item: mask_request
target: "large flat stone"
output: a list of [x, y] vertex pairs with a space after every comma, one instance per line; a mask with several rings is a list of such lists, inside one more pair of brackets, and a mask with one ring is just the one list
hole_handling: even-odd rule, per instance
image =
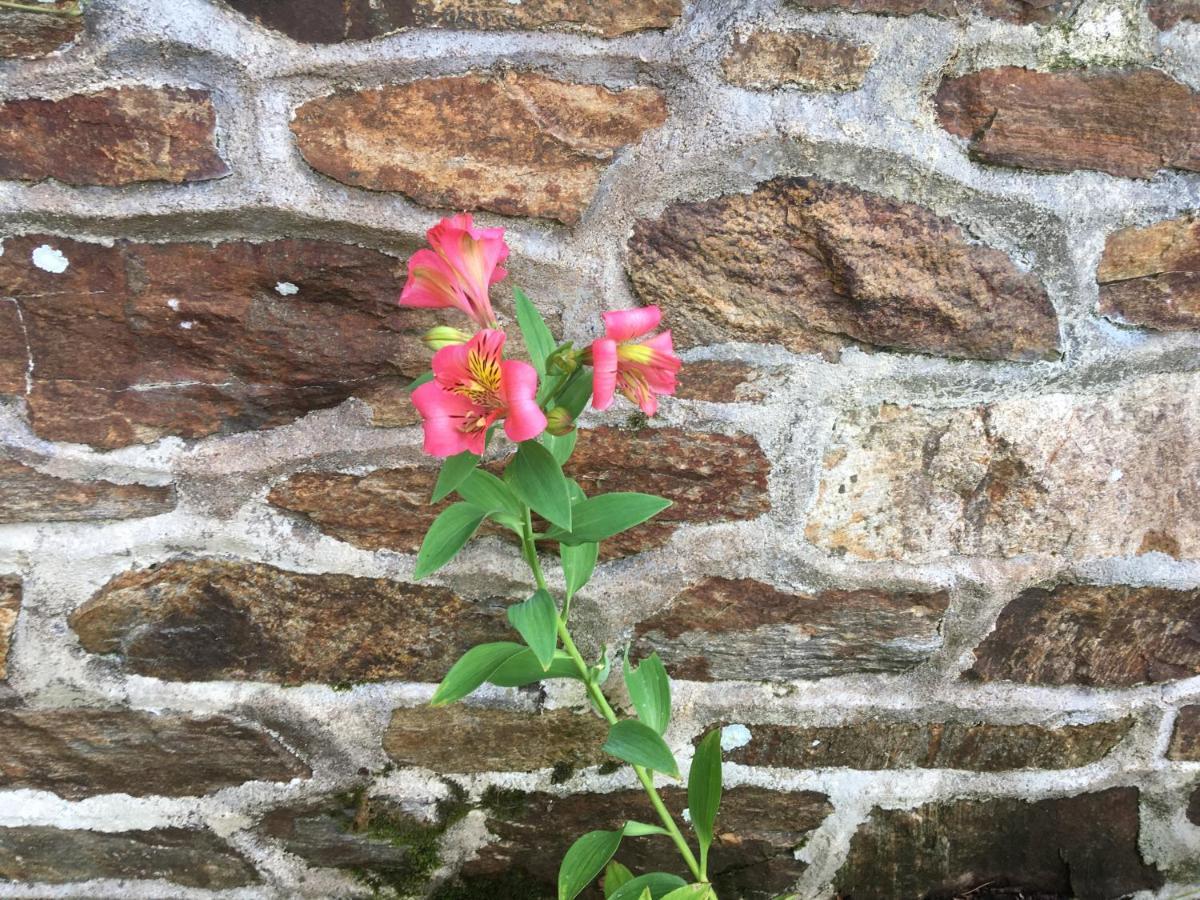
[[0, 576], [0, 683], [4, 682], [8, 675], [8, 655], [12, 640], [12, 636], [19, 613], [22, 596], [22, 579], [18, 576], [5, 576]]
[[51, 100], [34, 98], [7, 100], [0, 104], [0, 178], [39, 181], [50, 178], [69, 184], [115, 186], [144, 182], [184, 183], [217, 178], [230, 173], [215, 144], [216, 113], [208, 91], [188, 88], [139, 86], [134, 85]]
[[1182, 21], [1191, 22], [1200, 22], [1200, 0], [1148, 0], [1148, 12], [1151, 19], [1160, 29], [1167, 30], [1174, 27]]
[[813, 10], [844, 10], [854, 12], [904, 16], [921, 13], [938, 17], [956, 19], [979, 15], [1020, 24], [1045, 24], [1068, 18], [1080, 0], [793, 0], [794, 5]]
[[753, 192], [669, 205], [659, 218], [636, 221], [626, 264], [635, 291], [644, 304], [660, 304], [681, 346], [738, 341], [781, 344], [794, 351], [833, 354], [851, 342], [944, 356], [1020, 360], [1056, 358], [1059, 350], [1057, 316], [1038, 277], [1019, 269], [1003, 252], [969, 240], [957, 224], [915, 204], [898, 202], [842, 184], [807, 178], [780, 178], [759, 185]]
[[1109, 236], [1097, 273], [1099, 288], [1099, 311], [1104, 315], [1119, 321], [1165, 331], [1200, 330], [1200, 225], [1194, 217], [1189, 216], [1142, 227], [1125, 228]]
[[657, 649], [673, 676], [693, 680], [804, 680], [859, 673], [905, 672], [924, 662], [941, 644], [941, 621], [949, 602], [947, 593], [891, 593], [877, 590], [825, 591], [815, 595], [787, 593], [755, 580], [712, 577], [684, 590], [661, 611], [637, 624], [634, 644], [640, 656]]
[[819, 490], [805, 529], [809, 540], [828, 551], [866, 559], [935, 560], [958, 554], [1000, 557], [1041, 554], [1079, 559], [1133, 555], [1157, 551], [1182, 560], [1200, 556], [1200, 459], [1193, 450], [1200, 438], [1200, 376], [1157, 374], [1088, 394], [1060, 393], [1015, 397], [985, 406], [944, 410], [889, 405], [854, 410], [836, 424], [825, 457]]
[[575, 224], [591, 201], [603, 173], [616, 151], [666, 121], [665, 97], [653, 88], [633, 87], [615, 91], [599, 85], [563, 82], [525, 71], [502, 74], [474, 74], [428, 79], [364, 90], [346, 91], [308, 101], [297, 109], [291, 127], [303, 157], [317, 171], [343, 183], [372, 190], [400, 192], [427, 206], [449, 209], [486, 210], [507, 215], [538, 216]]
[[101, 480], [86, 482], [67, 479], [45, 474], [5, 457], [0, 451], [0, 524], [31, 522], [91, 521], [142, 517], [167, 513], [175, 507], [175, 490], [170, 486], [123, 485]]
[[0, 58], [35, 58], [45, 56], [68, 45], [77, 39], [83, 29], [83, 20], [80, 0], [52, 0], [46, 4], [47, 11], [12, 9], [0, 9]]
[[308, 767], [261, 729], [218, 716], [157, 715], [140, 711], [73, 708], [0, 710], [0, 788], [50, 791], [69, 800], [114, 793], [140, 797], [158, 795], [176, 797], [199, 795], [251, 781], [283, 782], [311, 776]]
[[975, 651], [975, 665], [965, 674], [968, 679], [1044, 684], [1075, 684], [1116, 687], [1175, 680], [1200, 675], [1200, 592], [1119, 586], [1063, 585], [1051, 589], [1033, 588], [1023, 592], [1003, 609], [993, 630]]
[[85, 651], [116, 655], [124, 668], [138, 674], [179, 681], [230, 679], [296, 684], [306, 682], [340, 683], [394, 679], [438, 682], [457, 658], [476, 643], [513, 638], [504, 618], [503, 604], [492, 606], [470, 603], [443, 588], [337, 574], [301, 574], [261, 564], [206, 559], [178, 560], [117, 575], [69, 618]]
[[1170, 759], [1190, 761], [1200, 761], [1200, 705], [1194, 704], [1181, 707], [1178, 714], [1167, 755]]
[[722, 59], [722, 72], [727, 81], [744, 87], [762, 90], [769, 90], [788, 87], [816, 91], [837, 91], [852, 90], [861, 86], [874, 57], [874, 52], [867, 46], [840, 38], [801, 32], [784, 32], [757, 30], [735, 36], [732, 46]]

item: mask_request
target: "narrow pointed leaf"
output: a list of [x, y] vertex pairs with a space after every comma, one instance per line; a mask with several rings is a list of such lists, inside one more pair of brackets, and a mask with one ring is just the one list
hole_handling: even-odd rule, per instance
[[640, 720], [659, 734], [664, 734], [669, 724], [671, 711], [671, 699], [669, 678], [661, 661], [656, 652], [646, 659], [635, 670], [630, 665], [627, 651], [624, 660], [624, 676], [627, 688]]
[[417, 557], [413, 577], [418, 580], [438, 570], [452, 559], [471, 538], [485, 517], [484, 511], [468, 503], [455, 503], [441, 512], [428, 529]]
[[671, 891], [688, 884], [681, 877], [669, 873], [648, 873], [635, 878], [618, 889], [608, 900], [641, 900], [643, 894], [648, 892], [649, 896], [657, 900]]
[[433, 380], [434, 376], [433, 371], [425, 371], [420, 375], [413, 379], [407, 386], [409, 392], [415, 391], [420, 386]]
[[587, 370], [576, 373], [575, 378], [563, 391], [557, 399], [557, 403], [567, 409], [573, 418], [578, 418], [592, 397], [593, 389], [593, 376], [591, 370]]
[[508, 660], [525, 649], [519, 644], [511, 642], [499, 642], [478, 645], [467, 651], [451, 668], [438, 687], [430, 703], [434, 707], [447, 705], [468, 695], [485, 682], [501, 666]]
[[549, 669], [544, 669], [531, 649], [523, 648], [521, 652], [506, 660], [488, 679], [488, 683], [501, 687], [519, 687], [552, 678], [570, 678], [582, 680], [575, 664], [571, 657], [563, 651], [556, 651], [551, 662]]
[[619, 862], [614, 860], [609, 862], [605, 870], [603, 885], [605, 898], [609, 898], [622, 886], [632, 880], [634, 876], [630, 870]]
[[575, 505], [573, 513], [573, 525], [569, 528], [559, 527], [548, 532], [547, 537], [569, 544], [600, 541], [647, 521], [671, 505], [671, 501], [651, 495], [631, 492], [616, 492], [593, 497]]
[[688, 781], [688, 805], [693, 829], [699, 841], [702, 866], [713, 840], [714, 826], [722, 795], [722, 771], [721, 728], [709, 732], [699, 743], [692, 761]]
[[562, 861], [558, 877], [557, 894], [558, 900], [572, 900], [595, 880], [618, 849], [623, 833], [619, 831], [592, 831], [582, 836], [569, 848]]
[[635, 821], [632, 820], [627, 822], [623, 829], [623, 834], [628, 837], [635, 837], [657, 835], [661, 835], [670, 836], [670, 833], [663, 827]]
[[566, 481], [560, 465], [546, 448], [535, 441], [524, 441], [506, 471], [511, 486], [519, 499], [552, 524], [569, 531], [572, 523], [571, 504]]
[[464, 451], [445, 460], [440, 471], [432, 496], [431, 502], [435, 503], [439, 502], [457, 489], [462, 482], [469, 476], [479, 463], [480, 457], [468, 451]]
[[535, 655], [544, 670], [548, 670], [554, 657], [557, 644], [558, 615], [554, 600], [546, 591], [539, 589], [527, 601], [508, 607], [507, 614], [509, 622], [519, 632]]
[[562, 436], [556, 436], [544, 431], [539, 439], [551, 453], [560, 465], [564, 465], [570, 457], [578, 438], [578, 430], [575, 429]]
[[640, 721], [629, 719], [620, 721], [611, 727], [608, 738], [602, 748], [606, 752], [629, 763], [657, 771], [675, 778], [679, 777], [678, 766], [670, 749], [658, 733]]
[[576, 545], [560, 544], [560, 555], [568, 597], [572, 596], [589, 582], [594, 572], [598, 557], [599, 544], [589, 542]]
[[459, 495], [466, 501], [490, 514], [498, 513], [523, 519], [524, 511], [523, 507], [508, 485], [491, 473], [475, 467], [456, 488]]
[[660, 900], [715, 900], [715, 895], [710, 884], [697, 883], [684, 886], [676, 889], [663, 896]]
[[545, 323], [540, 313], [521, 288], [514, 287], [514, 303], [517, 320], [529, 354], [535, 368], [539, 373], [545, 374], [546, 360], [556, 347], [554, 337]]

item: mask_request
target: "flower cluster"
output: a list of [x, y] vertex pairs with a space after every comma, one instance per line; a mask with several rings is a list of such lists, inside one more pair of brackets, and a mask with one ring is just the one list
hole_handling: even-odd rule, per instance
[[568, 377], [557, 379], [556, 392], [539, 400], [539, 373], [529, 363], [502, 358], [507, 335], [500, 328], [489, 298], [489, 288], [508, 275], [502, 266], [509, 253], [502, 228], [475, 228], [471, 214], [449, 216], [427, 232], [429, 247], [417, 251], [409, 261], [408, 278], [399, 300], [401, 306], [417, 308], [455, 308], [466, 314], [478, 329], [473, 336], [445, 326], [434, 328], [425, 339], [436, 351], [432, 359], [433, 378], [413, 391], [413, 400], [423, 420], [426, 453], [443, 458], [467, 451], [482, 455], [490, 427], [502, 423], [506, 434], [514, 443], [534, 439], [550, 426], [555, 434], [571, 427], [570, 418], [555, 402], [581, 365], [592, 367], [592, 405], [598, 410], [608, 409], [617, 390], [651, 416], [657, 411], [657, 395], [673, 395], [681, 362], [673, 350], [670, 330], [650, 336], [659, 326], [662, 312], [655, 306], [604, 313], [605, 334], [581, 353], [564, 344], [551, 355], [557, 369]]

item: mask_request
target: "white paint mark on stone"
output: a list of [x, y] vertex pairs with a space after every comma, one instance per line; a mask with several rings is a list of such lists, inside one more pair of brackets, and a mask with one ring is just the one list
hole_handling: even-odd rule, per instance
[[1114, 468], [1109, 474], [1107, 479], [1109, 483], [1114, 483], [1120, 480], [1123, 476], [1123, 471], [1119, 468]]
[[728, 752], [747, 745], [751, 740], [751, 733], [745, 725], [739, 724], [733, 724], [723, 727], [720, 742], [722, 750]]
[[32, 253], [32, 262], [39, 268], [54, 274], [60, 274], [66, 270], [69, 264], [68, 260], [61, 251], [47, 244], [43, 244], [35, 249]]
[[180, 301], [176, 298], [169, 298], [166, 302], [169, 308], [177, 312], [180, 308]]
[[180, 323], [180, 328], [186, 330], [192, 329], [195, 323], [191, 320], [187, 320]]
[[289, 296], [297, 294], [299, 290], [298, 286], [291, 282], [281, 281], [276, 284], [275, 287], [276, 292], [282, 296]]

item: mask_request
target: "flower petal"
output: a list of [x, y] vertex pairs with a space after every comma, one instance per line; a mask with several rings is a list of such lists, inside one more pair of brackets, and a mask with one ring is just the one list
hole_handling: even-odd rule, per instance
[[448, 391], [461, 384], [471, 381], [472, 377], [468, 364], [469, 350], [474, 338], [467, 344], [449, 345], [438, 350], [432, 357], [431, 365], [437, 385]]
[[611, 405], [616, 388], [618, 365], [616, 340], [604, 338], [594, 341], [591, 349], [593, 364], [593, 407], [598, 410], [605, 410]]
[[606, 329], [605, 337], [618, 342], [627, 341], [645, 334], [656, 328], [661, 320], [661, 312], [658, 306], [644, 307], [611, 311], [603, 313]]
[[408, 278], [399, 300], [401, 306], [413, 308], [442, 308], [453, 307], [467, 312], [470, 306], [450, 266], [434, 252], [424, 248], [415, 252], [408, 262]]

